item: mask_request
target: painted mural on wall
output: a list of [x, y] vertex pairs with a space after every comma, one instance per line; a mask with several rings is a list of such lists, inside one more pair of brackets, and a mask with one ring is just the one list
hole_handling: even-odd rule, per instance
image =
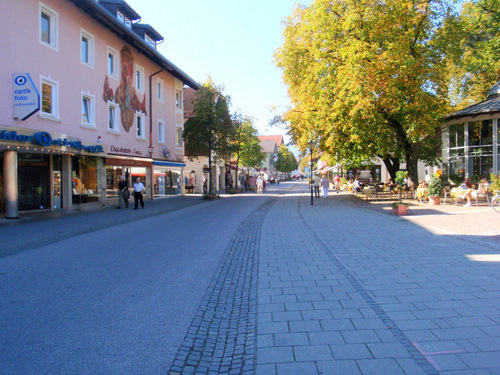
[[133, 85], [134, 71], [134, 61], [131, 50], [128, 46], [124, 46], [121, 50], [121, 77], [120, 84], [113, 95], [113, 89], [110, 87], [107, 74], [105, 78], [103, 90], [103, 100], [107, 103], [109, 100], [114, 101], [119, 104], [121, 115], [121, 123], [126, 132], [129, 132], [133, 125], [135, 120], [135, 115], [137, 111], [143, 112], [146, 115], [146, 96], [144, 93], [142, 103], [138, 98], [136, 90]]

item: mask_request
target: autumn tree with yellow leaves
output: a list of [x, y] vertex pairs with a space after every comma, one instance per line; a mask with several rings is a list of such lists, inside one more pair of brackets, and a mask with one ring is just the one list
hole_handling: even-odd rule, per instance
[[442, 30], [454, 10], [450, 1], [388, 0], [315, 0], [308, 6], [296, 6], [292, 15], [285, 21], [283, 34], [284, 42], [275, 55], [277, 66], [282, 69], [292, 106], [282, 117], [289, 125], [289, 133], [302, 150], [306, 149], [308, 142], [312, 140], [336, 162], [366, 160], [376, 156], [382, 159], [393, 179], [401, 161], [405, 161], [409, 177], [413, 182], [417, 181], [417, 164], [419, 160], [433, 162], [439, 145], [440, 120], [447, 111], [447, 57], [450, 44], [445, 41]]

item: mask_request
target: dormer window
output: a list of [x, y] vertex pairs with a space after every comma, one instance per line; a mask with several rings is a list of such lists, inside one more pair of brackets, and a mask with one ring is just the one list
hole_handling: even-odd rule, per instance
[[131, 20], [124, 16], [122, 12], [117, 11], [117, 18], [119, 22], [124, 24], [126, 27], [130, 28], [132, 27], [132, 23]]
[[146, 35], [145, 38], [146, 43], [151, 46], [151, 47], [156, 49], [156, 43], [153, 39]]

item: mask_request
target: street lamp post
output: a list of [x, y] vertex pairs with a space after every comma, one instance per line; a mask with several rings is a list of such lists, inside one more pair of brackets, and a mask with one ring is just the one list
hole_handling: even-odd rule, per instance
[[311, 205], [313, 205], [313, 191], [314, 187], [313, 176], [313, 148], [314, 144], [313, 141], [311, 141], [309, 142], [310, 152], [310, 164], [311, 182]]

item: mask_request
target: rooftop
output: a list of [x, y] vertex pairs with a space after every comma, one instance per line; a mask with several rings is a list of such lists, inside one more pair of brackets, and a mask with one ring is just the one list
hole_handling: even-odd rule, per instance
[[276, 142], [278, 149], [284, 142], [283, 135], [260, 135], [262, 136], [258, 136], [259, 140], [264, 141], [272, 140]]
[[461, 117], [474, 116], [485, 114], [489, 114], [500, 113], [500, 81], [493, 86], [489, 92], [486, 100], [482, 102], [478, 103], [472, 105], [462, 109], [449, 115], [445, 116], [445, 120], [449, 120]]

